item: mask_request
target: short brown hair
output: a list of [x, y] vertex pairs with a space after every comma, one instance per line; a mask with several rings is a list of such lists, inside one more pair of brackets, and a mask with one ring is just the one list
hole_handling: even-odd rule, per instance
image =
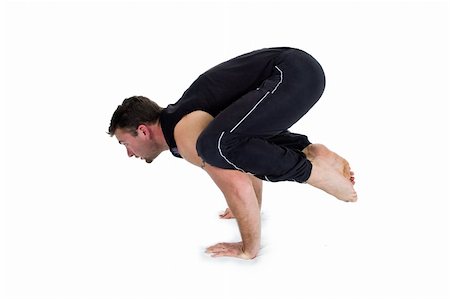
[[120, 128], [127, 130], [135, 136], [137, 135], [137, 129], [140, 124], [153, 124], [158, 122], [162, 109], [159, 105], [147, 98], [142, 96], [134, 96], [124, 100], [122, 104], [118, 106], [112, 116], [108, 132], [110, 136], [114, 136], [116, 129]]

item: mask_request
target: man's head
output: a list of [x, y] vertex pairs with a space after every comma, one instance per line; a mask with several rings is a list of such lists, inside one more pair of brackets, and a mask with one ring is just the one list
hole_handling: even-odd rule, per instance
[[149, 164], [163, 151], [167, 148], [166, 144], [159, 125], [159, 117], [162, 110], [156, 103], [143, 96], [134, 96], [124, 100], [122, 104], [118, 106], [112, 117], [108, 131], [110, 136], [116, 136], [120, 144], [122, 144], [126, 147], [128, 156], [132, 157], [134, 156], [143, 159]]

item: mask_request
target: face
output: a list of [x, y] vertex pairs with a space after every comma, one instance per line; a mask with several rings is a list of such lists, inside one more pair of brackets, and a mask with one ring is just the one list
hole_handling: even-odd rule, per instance
[[137, 130], [138, 135], [135, 136], [125, 130], [119, 128], [115, 131], [115, 135], [120, 144], [125, 146], [129, 157], [133, 157], [139, 158], [144, 160], [148, 163], [151, 163], [162, 151], [161, 146], [157, 144], [150, 128], [144, 125], [140, 125]]

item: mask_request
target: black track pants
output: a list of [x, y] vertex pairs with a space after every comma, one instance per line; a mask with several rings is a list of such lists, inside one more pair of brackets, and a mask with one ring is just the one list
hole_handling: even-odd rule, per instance
[[300, 119], [316, 103], [323, 93], [325, 85], [325, 76], [319, 63], [310, 55], [300, 50], [292, 49], [281, 54], [278, 58], [272, 73], [257, 89], [251, 91], [244, 95], [220, 113], [201, 134], [197, 142], [197, 150], [201, 158], [210, 165], [226, 169], [235, 169], [250, 173], [262, 179], [270, 181], [290, 181], [305, 182], [310, 176], [312, 165], [301, 151], [310, 144], [306, 136], [289, 132], [288, 129]]

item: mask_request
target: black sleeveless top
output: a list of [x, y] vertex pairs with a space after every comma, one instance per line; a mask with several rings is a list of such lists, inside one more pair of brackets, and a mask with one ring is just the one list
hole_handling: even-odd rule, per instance
[[210, 69], [198, 77], [184, 93], [180, 99], [174, 104], [169, 105], [161, 112], [160, 121], [162, 131], [172, 154], [177, 157], [181, 158], [177, 148], [174, 136], [174, 128], [183, 116], [198, 110], [204, 111], [215, 117], [223, 110], [246, 93], [259, 87], [266, 78], [269, 77], [272, 70], [276, 63], [276, 59], [281, 52], [291, 49], [284, 47], [278, 48], [268, 48], [254, 51], [237, 57], [222, 63]]

